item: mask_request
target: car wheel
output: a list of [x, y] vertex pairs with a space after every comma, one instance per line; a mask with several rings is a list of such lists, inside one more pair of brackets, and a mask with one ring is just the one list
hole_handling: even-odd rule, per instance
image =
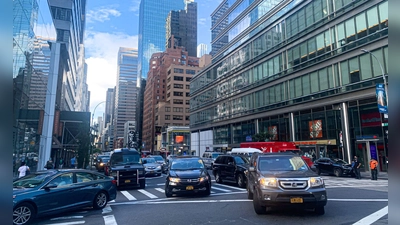
[[319, 206], [321, 207], [316, 207], [315, 209], [315, 213], [319, 215], [324, 215], [325, 213], [325, 211], [324, 206]]
[[259, 196], [258, 191], [255, 191], [254, 195], [253, 193], [253, 206], [256, 213], [257, 214], [259, 215], [266, 214], [266, 207], [261, 205], [259, 198]]
[[172, 197], [172, 194], [169, 189], [167, 185], [165, 187], [165, 194], [167, 198]]
[[222, 180], [220, 176], [220, 172], [218, 170], [215, 175], [215, 179], [216, 183], [222, 183]]
[[16, 225], [21, 225], [28, 224], [32, 221], [35, 216], [35, 212], [36, 213], [34, 208], [31, 204], [27, 203], [23, 203], [14, 208], [13, 213], [13, 224]]
[[236, 179], [237, 183], [238, 186], [242, 188], [246, 187], [246, 184], [245, 179], [243, 174], [238, 174]]
[[96, 209], [100, 209], [104, 208], [107, 204], [107, 194], [104, 192], [99, 192], [95, 197], [93, 203], [93, 208]]
[[139, 181], [140, 183], [140, 189], [145, 189], [145, 179], [143, 179]]
[[321, 175], [321, 172], [319, 168], [316, 168], [316, 173], [319, 175]]
[[247, 181], [247, 195], [248, 199], [253, 199], [253, 193], [250, 189], [249, 183]]
[[204, 194], [205, 196], [209, 196], [211, 193], [211, 182], [207, 187], [205, 193]]
[[337, 168], [335, 169], [334, 170], [334, 174], [337, 178], [338, 177], [342, 176], [342, 170]]

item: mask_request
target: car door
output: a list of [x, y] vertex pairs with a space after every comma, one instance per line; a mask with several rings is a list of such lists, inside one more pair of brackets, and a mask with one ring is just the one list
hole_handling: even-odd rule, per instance
[[329, 173], [329, 163], [327, 159], [321, 159], [319, 163], [321, 169], [319, 170], [324, 173]]
[[227, 162], [225, 166], [226, 166], [226, 177], [231, 180], [235, 180], [236, 164], [233, 156], [229, 156], [227, 160]]
[[333, 174], [333, 173], [335, 166], [334, 167], [335, 162], [331, 159], [328, 159], [327, 162], [327, 167], [326, 165], [327, 171], [328, 173]]
[[[52, 179], [47, 185], [46, 184], [43, 188], [39, 190], [40, 195], [37, 195], [36, 199], [38, 210], [38, 212], [45, 213], [51, 213], [55, 211], [61, 210], [69, 207], [71, 200], [75, 198], [74, 193], [70, 190], [73, 183], [73, 173], [64, 173]], [[46, 188], [50, 186], [52, 188]]]

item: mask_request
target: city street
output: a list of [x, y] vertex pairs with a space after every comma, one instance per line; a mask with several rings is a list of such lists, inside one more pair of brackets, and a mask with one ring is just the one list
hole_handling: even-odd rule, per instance
[[[119, 190], [117, 199], [109, 203], [105, 209], [99, 211], [89, 208], [45, 218], [37, 219], [33, 224], [45, 224], [70, 225], [74, 224], [97, 225], [102, 224], [106, 225], [129, 224], [141, 225], [154, 224], [172, 224], [176, 225], [199, 224], [278, 224], [317, 224], [363, 224], [387, 224], [388, 186], [388, 180], [372, 181], [366, 178], [359, 180], [348, 177], [337, 178], [332, 176], [324, 176], [328, 193], [328, 203], [325, 208], [326, 212], [324, 216], [317, 216], [311, 211], [289, 211], [275, 210], [266, 215], [258, 216], [253, 209], [252, 200], [247, 200], [246, 190], [229, 183], [223, 184], [217, 184], [213, 181], [212, 192], [209, 197], [179, 197], [165, 198], [164, 191], [165, 174], [161, 177], [148, 177], [146, 189], [137, 189]], [[374, 213], [378, 215], [369, 216]]]

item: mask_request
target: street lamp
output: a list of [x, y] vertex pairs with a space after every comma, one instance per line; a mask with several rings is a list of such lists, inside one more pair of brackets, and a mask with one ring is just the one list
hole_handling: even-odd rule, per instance
[[386, 79], [384, 71], [381, 63], [375, 55], [369, 51], [365, 49], [362, 49], [360, 50], [366, 53], [368, 53], [375, 58], [375, 59], [378, 63], [380, 67], [382, 74], [382, 78], [383, 76], [385, 90], [386, 98], [386, 104], [388, 109], [388, 91]]

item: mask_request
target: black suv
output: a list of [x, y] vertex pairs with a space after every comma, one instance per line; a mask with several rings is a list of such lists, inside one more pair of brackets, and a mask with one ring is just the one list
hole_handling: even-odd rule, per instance
[[323, 179], [317, 176], [317, 174], [310, 169], [305, 161], [300, 156], [290, 153], [265, 153], [263, 154], [254, 154], [250, 160], [250, 166], [247, 173], [247, 188], [248, 198], [253, 200], [254, 211], [258, 214], [263, 214], [267, 213], [266, 207], [297, 207], [305, 209], [315, 209], [315, 213], [322, 215], [325, 213], [324, 207], [327, 203], [327, 195]]
[[240, 187], [246, 187], [246, 179], [245, 172], [249, 166], [249, 159], [241, 155], [219, 155], [215, 160], [212, 166], [213, 174], [217, 183], [222, 183], [223, 181], [227, 181], [236, 183]]
[[191, 194], [202, 193], [208, 196], [211, 192], [211, 178], [200, 157], [192, 156], [177, 156], [169, 163], [165, 187], [165, 193], [166, 197], [170, 197], [174, 194]]
[[110, 154], [110, 159], [105, 168], [105, 175], [113, 176], [117, 182], [117, 186], [138, 186], [143, 189], [145, 188], [145, 176], [144, 167], [140, 161], [140, 153], [134, 149], [123, 148], [121, 149], [117, 149], [113, 150]]
[[347, 162], [342, 160], [342, 159], [321, 158], [314, 162], [316, 169], [317, 174], [319, 175], [322, 173], [329, 173], [327, 174], [338, 176], [336, 177], [346, 176], [351, 175], [349, 176], [355, 177], [355, 173], [352, 169], [351, 164], [347, 163]]

